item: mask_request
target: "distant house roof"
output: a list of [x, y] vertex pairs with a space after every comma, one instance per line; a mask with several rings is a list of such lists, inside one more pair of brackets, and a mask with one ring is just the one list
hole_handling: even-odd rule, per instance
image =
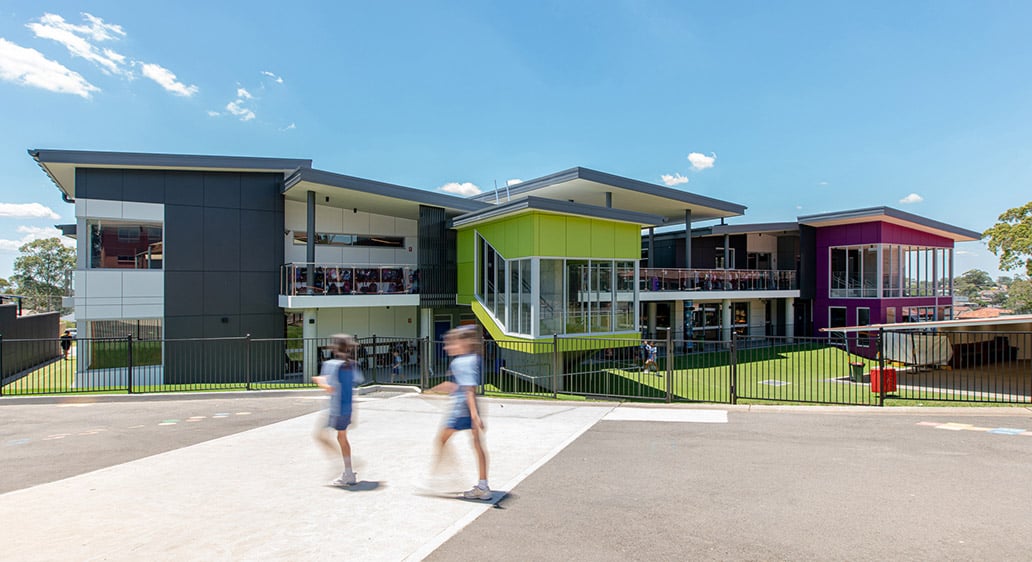
[[1013, 310], [993, 307], [986, 307], [982, 308], [965, 310], [956, 315], [956, 319], [968, 319], [991, 318], [996, 318], [1002, 315], [1008, 315], [1013, 314]]

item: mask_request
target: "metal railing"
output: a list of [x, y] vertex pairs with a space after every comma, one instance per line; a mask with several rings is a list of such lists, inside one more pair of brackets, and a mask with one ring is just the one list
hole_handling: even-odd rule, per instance
[[[954, 402], [1032, 404], [1032, 332], [936, 332], [901, 330], [818, 338], [735, 334], [726, 340], [675, 340], [669, 331], [656, 341], [655, 363], [648, 361], [641, 340], [559, 337], [535, 341], [488, 340], [483, 347], [483, 392], [504, 395], [679, 402], [765, 402], [870, 405]], [[123, 338], [83, 338], [69, 341], [66, 355], [60, 338], [23, 340], [0, 338], [0, 395], [83, 393], [254, 390], [310, 387], [325, 360], [331, 357], [329, 338], [270, 338], [140, 339], [130, 336]], [[357, 359], [368, 384], [404, 384], [429, 389], [448, 379], [448, 359], [440, 342], [424, 338], [392, 338], [373, 336], [360, 338]]]
[[640, 268], [639, 273], [639, 289], [643, 292], [676, 291], [757, 291], [794, 290], [798, 289], [795, 271], [787, 270], [686, 269], [664, 268]]
[[[410, 265], [319, 263], [288, 263], [281, 266], [280, 295], [356, 295], [385, 294], [410, 294], [419, 292], [419, 273], [417, 268]], [[312, 272], [312, 280], [309, 284], [309, 272], [310, 268]]]

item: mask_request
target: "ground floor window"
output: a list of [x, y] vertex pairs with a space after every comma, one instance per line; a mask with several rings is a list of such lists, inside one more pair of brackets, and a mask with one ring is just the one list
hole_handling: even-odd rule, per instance
[[[847, 326], [847, 320], [846, 307], [829, 307], [828, 309], [829, 319], [828, 328], [843, 327]], [[829, 336], [833, 343], [845, 344], [845, 336], [844, 332], [838, 331], [832, 331]]]
[[[870, 309], [865, 307], [857, 308], [856, 315], [857, 319], [856, 324], [858, 326], [865, 326], [870, 324]], [[857, 345], [861, 347], [870, 347], [870, 336], [868, 332], [859, 332], [857, 336]]]

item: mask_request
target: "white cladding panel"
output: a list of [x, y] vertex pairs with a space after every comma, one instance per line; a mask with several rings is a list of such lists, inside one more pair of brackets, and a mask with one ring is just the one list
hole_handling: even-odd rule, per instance
[[317, 315], [317, 333], [319, 338], [326, 338], [338, 333], [347, 333], [361, 338], [374, 336], [413, 338], [417, 337], [418, 331], [417, 315], [418, 307], [395, 307], [319, 309]]

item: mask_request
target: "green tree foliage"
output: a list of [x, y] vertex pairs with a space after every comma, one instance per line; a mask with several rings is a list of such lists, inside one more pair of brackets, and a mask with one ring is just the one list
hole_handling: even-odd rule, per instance
[[12, 289], [11, 283], [6, 279], [0, 277], [0, 293], [9, 293]]
[[1032, 281], [1022, 278], [1018, 278], [1013, 281], [1008, 291], [1007, 307], [1016, 313], [1021, 314], [1032, 313]]
[[16, 285], [16, 292], [24, 298], [23, 307], [38, 311], [64, 311], [61, 306], [61, 297], [70, 294], [68, 285], [70, 272], [75, 268], [75, 251], [61, 244], [57, 237], [33, 241], [22, 245], [19, 249], [22, 255], [15, 259], [13, 280]]
[[968, 298], [974, 300], [981, 291], [995, 287], [995, 283], [987, 272], [978, 269], [974, 269], [966, 272], [954, 280], [954, 293]]
[[999, 257], [1000, 268], [1008, 271], [1017, 269], [1024, 265], [1026, 275], [1032, 276], [1032, 201], [1021, 207], [1009, 209], [998, 217], [999, 222], [984, 232], [983, 237], [988, 238], [988, 249]]

